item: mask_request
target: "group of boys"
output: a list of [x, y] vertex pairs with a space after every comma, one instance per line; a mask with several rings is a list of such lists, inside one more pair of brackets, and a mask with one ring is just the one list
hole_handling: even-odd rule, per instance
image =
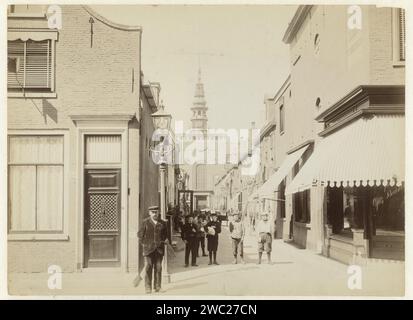
[[[221, 223], [218, 221], [216, 213], [213, 212], [207, 216], [199, 214], [200, 215], [187, 215], [185, 218], [185, 222], [181, 228], [181, 235], [182, 239], [185, 243], [185, 267], [189, 267], [189, 257], [191, 254], [191, 266], [197, 267], [196, 259], [199, 257], [199, 249], [202, 248], [202, 256], [209, 256], [209, 265], [213, 264], [218, 265], [217, 259], [216, 258], [218, 246], [218, 236], [221, 231]], [[205, 237], [207, 240], [207, 249], [209, 254], [207, 255], [205, 251]]]
[[[146, 293], [151, 293], [153, 287], [157, 293], [161, 290], [162, 260], [163, 260], [165, 245], [169, 245], [166, 222], [161, 219], [158, 206], [151, 206], [149, 209], [149, 217], [145, 219], [139, 229], [138, 234], [139, 241], [142, 245], [143, 249], [143, 255], [145, 259], [144, 276]], [[205, 252], [205, 237], [207, 240], [207, 247], [209, 254], [209, 265], [213, 264], [218, 265], [216, 258], [218, 246], [218, 236], [221, 231], [221, 223], [214, 212], [207, 216], [201, 215], [194, 216], [190, 215], [185, 217], [185, 223], [181, 228], [181, 236], [185, 243], [185, 267], [189, 267], [189, 256], [191, 253], [191, 266], [197, 266], [196, 260], [200, 246], [202, 250], [202, 256], [207, 256]], [[271, 254], [272, 234], [274, 233], [273, 224], [268, 218], [268, 213], [262, 212], [260, 220], [256, 227], [258, 244], [258, 264], [261, 263], [262, 255], [264, 251], [267, 253], [267, 261], [271, 264]], [[230, 238], [231, 236], [234, 259], [233, 263], [237, 263], [238, 252], [242, 263], [244, 263], [243, 246], [245, 234], [245, 228], [239, 213], [238, 212], [233, 215], [233, 219], [229, 224]]]
[[[257, 233], [258, 251], [258, 264], [261, 264], [263, 251], [267, 253], [267, 259], [268, 263], [272, 263], [271, 262], [272, 240], [272, 236], [274, 232], [273, 224], [269, 219], [267, 212], [261, 212], [261, 218], [256, 228]], [[241, 216], [239, 212], [234, 212], [232, 221], [229, 224], [229, 228], [232, 245], [234, 259], [233, 264], [239, 263], [237, 259], [239, 254], [241, 261], [241, 263], [245, 264], [243, 248], [245, 233], [245, 227], [241, 219]]]

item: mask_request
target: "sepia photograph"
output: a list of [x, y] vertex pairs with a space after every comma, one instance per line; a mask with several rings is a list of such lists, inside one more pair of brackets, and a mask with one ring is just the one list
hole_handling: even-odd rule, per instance
[[[44, 3], [29, 0], [2, 5], [4, 36], [4, 93], [4, 168], [2, 196], [4, 244], [5, 295], [10, 299], [73, 297], [127, 297], [139, 299], [238, 299], [339, 297], [356, 298], [383, 297], [402, 298], [406, 296], [408, 226], [405, 208], [407, 160], [405, 111], [406, 53], [406, 16], [409, 1], [389, 3], [361, 1], [355, 4], [261, 3], [162, 3], [116, 2]], [[160, 305], [159, 314], [169, 314], [169, 307]]]

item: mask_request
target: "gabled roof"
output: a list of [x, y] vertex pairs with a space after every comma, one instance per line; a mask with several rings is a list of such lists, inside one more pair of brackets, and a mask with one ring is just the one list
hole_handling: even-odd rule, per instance
[[297, 10], [294, 16], [289, 24], [287, 29], [283, 37], [283, 41], [287, 44], [291, 43], [291, 42], [297, 33], [305, 19], [308, 13], [311, 9], [314, 6], [310, 5], [300, 5]]
[[86, 6], [82, 6], [85, 10], [97, 20], [113, 28], [126, 31], [142, 31], [142, 27], [140, 26], [133, 26], [116, 23], [102, 16], [95, 11], [89, 6], [84, 5]]

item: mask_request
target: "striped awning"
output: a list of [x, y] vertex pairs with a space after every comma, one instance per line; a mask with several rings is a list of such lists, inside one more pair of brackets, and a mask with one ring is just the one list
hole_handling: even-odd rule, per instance
[[279, 185], [283, 179], [287, 176], [289, 172], [292, 168], [303, 155], [309, 146], [307, 145], [303, 147], [287, 155], [287, 156], [277, 171], [257, 190], [257, 196], [262, 199], [276, 199], [275, 195], [275, 191], [277, 190]]
[[35, 41], [52, 40], [57, 40], [58, 38], [58, 34], [57, 30], [49, 29], [37, 29], [29, 31], [21, 30], [14, 30], [8, 29], [11, 31], [8, 31], [7, 36], [8, 41], [12, 41], [19, 40], [24, 41], [31, 40]]
[[404, 183], [405, 175], [405, 119], [403, 115], [377, 115], [369, 118], [361, 118], [347, 126], [323, 139], [316, 147], [312, 155], [286, 189], [286, 194], [296, 193], [317, 185], [321, 185], [333, 187], [376, 186], [386, 185], [399, 186]]

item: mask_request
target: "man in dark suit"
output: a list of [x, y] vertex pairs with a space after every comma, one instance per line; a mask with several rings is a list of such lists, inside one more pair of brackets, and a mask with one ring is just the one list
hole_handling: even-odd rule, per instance
[[213, 265], [211, 264], [219, 265], [216, 259], [218, 246], [218, 234], [221, 233], [221, 223], [218, 221], [216, 212], [211, 212], [210, 217], [211, 217], [211, 221], [210, 221], [206, 224], [207, 236], [207, 245], [209, 253], [209, 261], [208, 265]]
[[185, 267], [189, 267], [189, 256], [191, 253], [191, 266], [197, 267], [196, 260], [198, 248], [198, 231], [199, 233], [198, 227], [193, 220], [193, 216], [189, 215], [185, 217], [186, 221], [183, 226], [181, 236], [185, 244]]
[[141, 227], [138, 232], [138, 238], [143, 247], [143, 254], [145, 261], [145, 285], [146, 293], [149, 294], [152, 292], [152, 276], [154, 273], [154, 282], [153, 287], [156, 292], [159, 292], [161, 288], [162, 266], [162, 261], [164, 253], [165, 245], [168, 241], [167, 236], [167, 230], [166, 223], [160, 219], [159, 209], [157, 206], [149, 207], [149, 217], [144, 220]]

